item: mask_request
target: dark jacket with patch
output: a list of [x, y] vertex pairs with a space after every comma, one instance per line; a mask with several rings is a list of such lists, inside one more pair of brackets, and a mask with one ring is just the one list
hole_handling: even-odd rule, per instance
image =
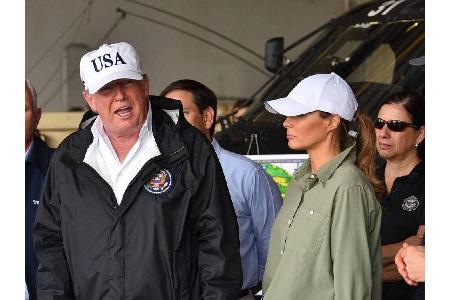
[[[93, 139], [91, 131], [92, 123], [68, 137], [56, 151], [48, 172], [33, 232], [36, 252], [40, 262], [38, 273], [38, 294], [40, 300], [55, 299], [222, 299], [237, 299], [242, 283], [238, 228], [234, 211], [222, 170], [212, 147], [205, 137], [184, 120], [180, 102], [152, 96], [150, 101], [152, 113], [152, 130], [161, 154], [146, 163], [129, 185], [119, 206], [111, 188], [92, 167], [83, 162], [86, 151]], [[168, 170], [172, 176], [171, 187], [164, 193], [156, 194], [145, 188], [145, 184], [162, 170]], [[164, 110], [175, 110], [180, 114], [176, 125]]]
[[36, 257], [33, 249], [32, 230], [44, 180], [47, 172], [48, 166], [54, 151], [54, 149], [48, 148], [50, 147], [35, 134], [31, 151], [25, 162], [25, 245], [25, 278], [29, 294], [31, 300], [37, 299], [36, 292], [36, 273], [38, 265], [38, 261]]

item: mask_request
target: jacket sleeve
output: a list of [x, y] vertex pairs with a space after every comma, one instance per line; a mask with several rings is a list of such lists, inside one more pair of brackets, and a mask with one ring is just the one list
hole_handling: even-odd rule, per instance
[[332, 217], [331, 230], [331, 253], [333, 265], [333, 270], [335, 299], [381, 299], [381, 251], [379, 231], [381, 222], [381, 211], [374, 194], [368, 186], [357, 185], [355, 186], [343, 188], [338, 190], [336, 195]]
[[258, 280], [262, 281], [264, 273], [268, 250], [271, 230], [273, 224], [282, 204], [281, 195], [276, 185], [270, 176], [261, 168], [257, 168], [255, 172], [254, 179], [252, 183], [249, 205], [253, 229], [255, 236], [258, 259], [258, 266], [259, 271]]
[[56, 159], [52, 159], [44, 184], [39, 204], [33, 229], [33, 237], [35, 252], [39, 262], [39, 266], [37, 272], [37, 292], [39, 300], [63, 300], [76, 299], [73, 295], [70, 273], [64, 250], [60, 216], [60, 202], [58, 198], [58, 185], [55, 181], [55, 163]]
[[235, 213], [225, 179], [217, 157], [211, 151], [207, 158], [204, 165], [205, 171], [200, 182], [195, 198], [196, 207], [192, 209], [196, 213], [195, 234], [198, 240], [199, 253], [198, 258], [201, 294], [200, 298], [206, 300], [237, 299], [241, 290], [242, 284], [242, 270], [239, 249], [239, 232]]

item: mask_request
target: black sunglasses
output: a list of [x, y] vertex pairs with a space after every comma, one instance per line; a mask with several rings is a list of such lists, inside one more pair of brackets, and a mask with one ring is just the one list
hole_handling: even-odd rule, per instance
[[414, 125], [414, 124], [398, 120], [392, 120], [386, 121], [380, 118], [377, 118], [374, 122], [374, 127], [381, 130], [384, 127], [385, 123], [390, 131], [399, 132], [405, 131], [406, 127], [412, 127], [416, 129], [417, 129], [421, 126]]

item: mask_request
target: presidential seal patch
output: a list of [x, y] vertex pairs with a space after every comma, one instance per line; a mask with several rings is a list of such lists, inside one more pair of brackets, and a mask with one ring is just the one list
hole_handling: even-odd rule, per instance
[[172, 175], [169, 170], [164, 169], [159, 171], [144, 184], [144, 188], [149, 192], [155, 194], [161, 194], [167, 192], [171, 187], [173, 183]]
[[419, 202], [418, 198], [415, 196], [411, 196], [404, 199], [402, 205], [403, 210], [408, 211], [413, 211], [417, 209], [420, 203]]

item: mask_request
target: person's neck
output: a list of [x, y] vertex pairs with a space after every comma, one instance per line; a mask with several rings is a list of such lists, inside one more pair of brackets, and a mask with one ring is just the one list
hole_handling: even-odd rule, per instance
[[385, 175], [389, 176], [398, 177], [405, 176], [409, 174], [413, 170], [415, 166], [421, 162], [421, 160], [417, 152], [413, 152], [404, 157], [396, 159], [387, 159], [386, 162]]
[[131, 149], [135, 144], [137, 141], [139, 137], [139, 131], [137, 132], [132, 134], [126, 135], [118, 135], [110, 134], [106, 133], [113, 147], [120, 162], [123, 162]]
[[340, 147], [339, 142], [334, 142], [332, 143], [322, 143], [312, 148], [307, 150], [311, 163], [311, 172], [315, 173], [324, 165], [328, 162], [336, 157], [341, 151]]

